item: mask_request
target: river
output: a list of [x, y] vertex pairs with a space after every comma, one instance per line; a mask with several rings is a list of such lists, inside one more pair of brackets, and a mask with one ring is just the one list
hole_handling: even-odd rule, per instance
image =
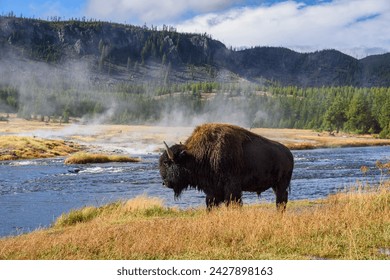
[[[141, 195], [162, 198], [167, 206], [186, 208], [204, 206], [204, 194], [194, 190], [185, 191], [179, 200], [174, 200], [173, 191], [163, 187], [158, 170], [158, 154], [141, 154], [142, 162], [138, 163], [118, 163], [65, 166], [62, 158], [0, 162], [0, 236], [15, 235], [28, 232], [38, 228], [50, 226], [62, 213], [88, 205], [99, 206], [121, 199], [126, 200]], [[295, 165], [291, 187], [290, 200], [321, 198], [353, 185], [358, 181], [365, 183], [378, 183], [381, 179], [381, 172], [375, 166], [377, 161], [390, 162], [390, 147], [365, 147], [363, 148], [340, 148], [294, 151]], [[266, 201], [274, 201], [274, 195], [270, 189], [259, 197], [252, 193], [244, 193], [243, 199], [245, 204], [259, 203]], [[361, 166], [368, 166], [370, 171], [364, 173], [360, 170]], [[81, 170], [77, 173], [73, 173], [77, 169]]]

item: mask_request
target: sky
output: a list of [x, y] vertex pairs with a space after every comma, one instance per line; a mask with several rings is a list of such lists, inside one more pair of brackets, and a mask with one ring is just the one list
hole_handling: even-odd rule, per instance
[[185, 0], [29, 0], [0, 0], [0, 14], [6, 14], [11, 11], [17, 16], [31, 17], [45, 19], [55, 16], [65, 19], [84, 17], [107, 21], [139, 25], [160, 26], [164, 24], [176, 27], [179, 32], [193, 32], [210, 34], [214, 39], [219, 40], [229, 47], [238, 48], [246, 48], [256, 46], [268, 46], [285, 47], [303, 52], [308, 52], [325, 49], [336, 49], [360, 59], [368, 55], [390, 52], [390, 0]]

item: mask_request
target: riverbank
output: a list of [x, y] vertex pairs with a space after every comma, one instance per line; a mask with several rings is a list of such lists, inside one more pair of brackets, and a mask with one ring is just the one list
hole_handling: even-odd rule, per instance
[[[44, 139], [57, 140], [61, 140], [74, 146], [83, 147], [90, 152], [95, 153], [122, 154], [142, 154], [161, 151], [164, 147], [162, 143], [165, 141], [169, 144], [184, 142], [188, 136], [193, 132], [194, 127], [172, 127], [137, 125], [86, 125], [75, 122], [69, 124], [51, 123], [47, 123], [33, 120], [29, 121], [11, 116], [8, 122], [0, 122], [0, 136], [19, 136]], [[252, 131], [270, 139], [281, 142], [292, 150], [337, 147], [349, 147], [390, 145], [390, 139], [378, 139], [370, 135], [354, 135], [342, 133], [331, 135], [328, 133], [321, 133], [309, 130], [254, 128]], [[46, 153], [40, 153], [39, 150], [33, 156], [40, 157], [41, 155], [46, 157]], [[23, 151], [17, 152], [10, 149], [10, 152], [21, 154]], [[7, 159], [18, 159], [8, 155]], [[1, 152], [6, 155], [4, 148]]]
[[354, 190], [333, 195], [321, 200], [311, 201], [293, 201], [288, 203], [287, 212], [283, 215], [277, 212], [273, 203], [232, 208], [221, 207], [208, 214], [204, 208], [183, 210], [165, 207], [161, 200], [145, 197], [138, 197], [129, 201], [117, 202], [99, 207], [86, 207], [60, 216], [51, 228], [39, 230], [20, 236], [0, 239], [0, 259], [356, 259], [390, 259], [390, 181], [376, 188], [356, 186]]
[[81, 150], [83, 148], [81, 146], [71, 141], [57, 140], [51, 140], [34, 137], [12, 136], [0, 136], [0, 161], [7, 160], [36, 159], [34, 158], [49, 158], [53, 157], [66, 156], [72, 154]]

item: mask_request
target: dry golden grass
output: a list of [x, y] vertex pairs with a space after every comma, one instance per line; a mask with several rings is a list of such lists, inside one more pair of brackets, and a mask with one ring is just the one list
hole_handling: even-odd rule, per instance
[[290, 202], [286, 214], [277, 213], [273, 204], [264, 204], [239, 208], [230, 208], [222, 207], [209, 213], [202, 209], [179, 210], [165, 207], [160, 200], [141, 197], [125, 202], [117, 202], [101, 207], [87, 207], [61, 216], [51, 228], [20, 236], [0, 239], [0, 259], [390, 259], [387, 253], [390, 248], [390, 181], [380, 187], [373, 189], [366, 187], [343, 193], [339, 193], [323, 200]]
[[[78, 143], [84, 143], [88, 145], [100, 145], [103, 143], [115, 143], [116, 146], [134, 148], [138, 148], [142, 150], [156, 151], [164, 148], [163, 141], [166, 141], [170, 145], [175, 143], [184, 142], [192, 132], [195, 127], [168, 127], [139, 125], [135, 126], [121, 125], [82, 125], [70, 124], [46, 123], [35, 121], [28, 121], [11, 116], [9, 122], [0, 124], [0, 133], [11, 134], [17, 134], [26, 132], [32, 134], [48, 131], [57, 133], [59, 135], [64, 131], [73, 140]], [[306, 149], [332, 147], [368, 146], [383, 145], [390, 145], [390, 139], [377, 139], [371, 135], [336, 134], [336, 136], [331, 136], [327, 133], [320, 133], [312, 130], [294, 129], [285, 129], [255, 128], [252, 131], [270, 139], [281, 142], [291, 149]]]
[[61, 156], [65, 156], [78, 151], [82, 148], [80, 146], [72, 142], [60, 140], [50, 140], [32, 137], [12, 136], [0, 136], [0, 160], [16, 160], [21, 159], [44, 158], [54, 157]]
[[80, 164], [97, 163], [118, 162], [138, 162], [141, 160], [139, 159], [126, 156], [118, 155], [95, 154], [92, 154], [84, 152], [80, 152], [75, 154], [74, 154], [65, 159], [65, 164]]
[[67, 126], [67, 124], [63, 124], [50, 122], [45, 122], [34, 120], [26, 120], [21, 118], [17, 118], [16, 114], [10, 114], [9, 121], [0, 123], [0, 133], [12, 134], [16, 134], [28, 132], [41, 131], [49, 131], [60, 130]]

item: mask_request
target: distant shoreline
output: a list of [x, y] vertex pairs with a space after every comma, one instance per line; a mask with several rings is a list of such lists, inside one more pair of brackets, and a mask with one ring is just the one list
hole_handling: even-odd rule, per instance
[[[0, 128], [0, 149], [0, 160], [43, 158], [68, 155], [83, 150], [113, 154], [137, 154], [158, 152], [163, 149], [163, 140], [170, 144], [182, 142], [190, 135], [194, 127], [171, 127], [144, 125], [123, 125], [109, 124], [87, 125], [74, 123], [66, 124], [29, 121], [11, 116], [7, 122], [2, 122]], [[390, 144], [390, 139], [377, 139], [371, 135], [356, 135], [343, 133], [331, 135], [326, 132], [318, 132], [310, 130], [294, 129], [254, 128], [250, 130], [265, 137], [282, 143], [292, 150], [345, 147], [385, 146]], [[40, 142], [35, 147], [31, 147], [32, 151], [26, 149], [24, 142]], [[53, 140], [57, 148], [56, 153], [51, 153]], [[7, 141], [12, 135], [12, 145]]]

